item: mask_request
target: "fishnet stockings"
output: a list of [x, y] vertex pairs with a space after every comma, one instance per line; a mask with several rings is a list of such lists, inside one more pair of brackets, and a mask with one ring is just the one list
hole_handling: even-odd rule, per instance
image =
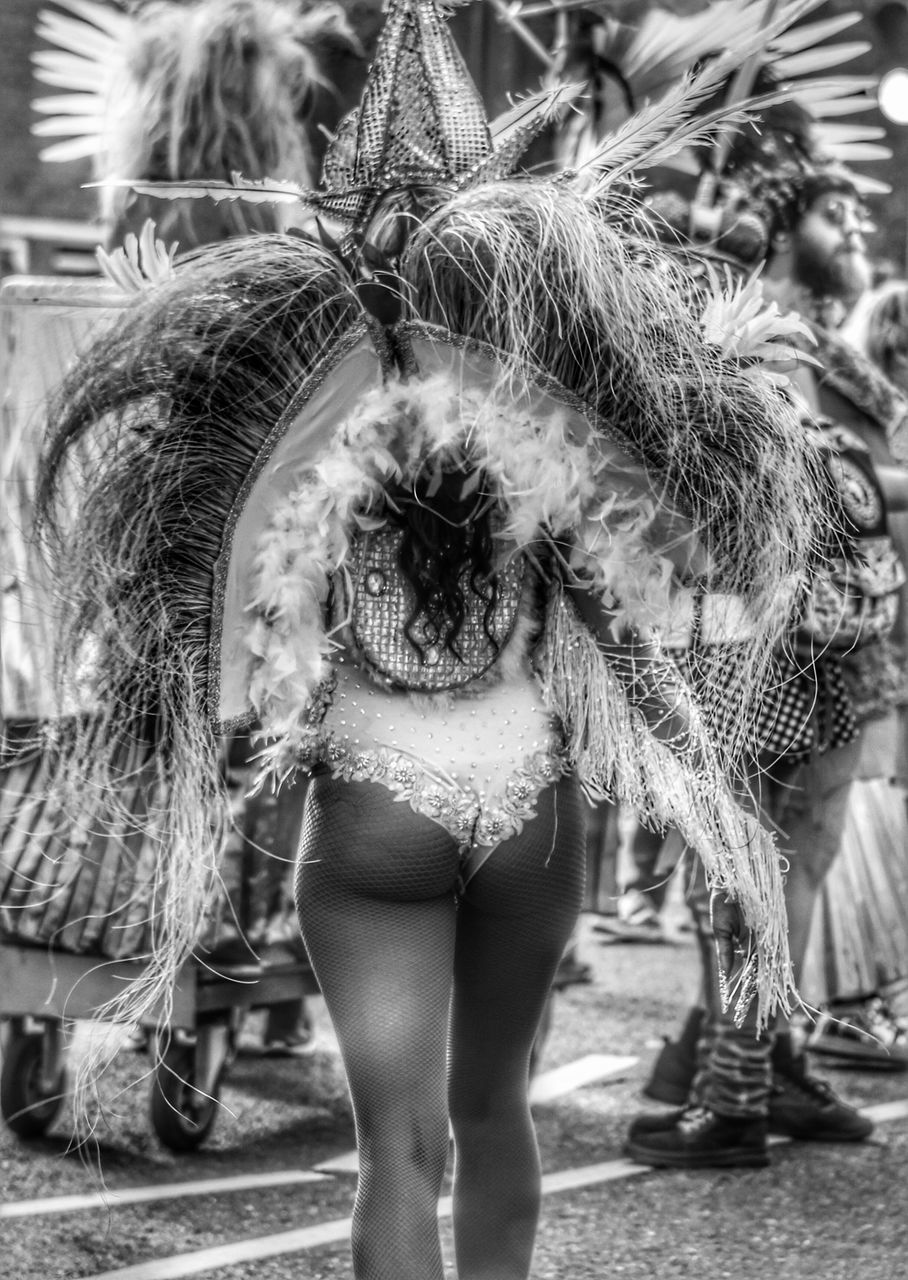
[[567, 779], [540, 795], [537, 816], [516, 838], [498, 847], [457, 898], [460, 856], [450, 834], [373, 783], [344, 783], [322, 775], [314, 779], [308, 796], [297, 875], [297, 903], [304, 938], [341, 1045], [356, 1121], [361, 1166], [351, 1235], [357, 1280], [443, 1280], [436, 1208], [447, 1158], [449, 1108], [455, 1139], [454, 1228], [459, 1280], [525, 1280], [529, 1270], [539, 1204], [539, 1160], [527, 1098], [528, 1060], [550, 984], [581, 904], [584, 869], [584, 814], [576, 783]]

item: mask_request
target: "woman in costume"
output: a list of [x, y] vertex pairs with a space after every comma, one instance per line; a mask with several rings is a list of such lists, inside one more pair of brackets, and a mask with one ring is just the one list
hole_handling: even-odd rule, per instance
[[[862, 744], [838, 856], [824, 882], [815, 909], [803, 980], [804, 995], [823, 1010], [807, 1042], [809, 1050], [836, 1065], [897, 1070], [908, 1070], [908, 1025], [894, 1007], [908, 975], [908, 817], [906, 811], [905, 706], [908, 695], [905, 676], [906, 630], [906, 593], [903, 587], [896, 622], [885, 643], [853, 656], [847, 663], [852, 695], [863, 724]], [[908, 418], [905, 399], [906, 287], [903, 281], [891, 281], [862, 293], [838, 333], [845, 342], [832, 374], [851, 401], [849, 427], [858, 432], [875, 465], [889, 467], [905, 459], [903, 439]], [[903, 563], [908, 563], [908, 517], [903, 510], [887, 512], [889, 528]], [[847, 360], [850, 343], [864, 360]]]
[[[822, 491], [817, 461], [747, 343], [712, 344], [676, 289], [674, 270], [655, 246], [608, 225], [626, 214], [626, 173], [675, 144], [681, 99], [637, 135], [619, 134], [572, 179], [508, 179], [518, 156], [562, 95], [545, 93], [490, 124], [440, 16], [428, 0], [393, 0], [361, 105], [331, 143], [319, 193], [277, 184], [208, 183], [205, 195], [297, 200], [319, 217], [313, 236], [261, 236], [193, 254], [86, 357], [63, 393], [44, 465], [43, 510], [56, 544], [62, 603], [59, 684], [92, 690], [94, 752], [72, 724], [61, 748], [60, 788], [75, 809], [82, 788], [116, 790], [117, 741], [152, 732], [170, 804], [156, 815], [162, 848], [153, 968], [126, 1014], [166, 993], [210, 892], [219, 791], [212, 731], [263, 725], [262, 767], [281, 781], [302, 768], [313, 770], [298, 865], [297, 902], [303, 934], [340, 1041], [356, 1115], [360, 1173], [353, 1223], [354, 1271], [361, 1280], [441, 1280], [437, 1209], [451, 1123], [454, 1135], [454, 1235], [461, 1280], [524, 1280], [529, 1270], [540, 1195], [539, 1162], [526, 1093], [530, 1052], [551, 979], [581, 903], [584, 822], [579, 787], [632, 804], [646, 821], [677, 826], [700, 852], [713, 880], [724, 970], [734, 973], [738, 1014], [755, 998], [761, 1020], [791, 996], [776, 848], [729, 787], [730, 763], [709, 736], [686, 688], [649, 638], [654, 623], [693, 609], [693, 582], [740, 598], [757, 642], [738, 688], [750, 701], [816, 549], [813, 504]], [[98, 442], [80, 509], [71, 517], [54, 498], [88, 431]], [[695, 98], [726, 65], [689, 86]]]
[[[856, 21], [856, 14], [810, 23], [800, 21], [813, 4], [792, 6], [776, 5], [774, 23], [799, 22], [792, 30], [768, 31], [766, 46], [748, 67], [754, 93], [764, 95], [783, 84], [790, 92], [780, 106], [768, 101], [759, 126], [698, 154], [693, 152], [648, 200], [667, 242], [687, 260], [694, 287], [718, 270], [747, 275], [769, 255], [771, 227], [775, 256], [768, 274], [777, 290], [776, 305], [798, 308], [811, 353], [796, 371], [812, 390], [814, 364], [822, 369], [804, 414], [847, 424], [849, 412], [831, 399], [838, 386], [854, 398], [835, 356], [836, 339], [824, 329], [830, 302], [843, 309], [865, 269], [858, 178], [828, 164], [831, 154], [845, 160], [880, 158], [877, 127], [837, 129], [837, 117], [865, 107], [866, 99], [846, 77], [815, 81], [815, 74], [860, 51], [860, 46], [829, 43], [829, 37]], [[791, 953], [800, 979], [816, 892], [838, 848], [856, 757], [854, 719], [837, 648], [879, 654], [904, 575], [881, 516], [830, 554], [871, 568], [853, 570], [863, 586], [851, 589], [851, 601], [861, 601], [860, 620], [851, 617], [830, 583], [825, 588], [832, 607], [822, 610], [823, 582], [807, 594], [792, 623], [806, 618], [815, 628], [807, 645], [807, 622], [792, 643], [801, 649], [780, 652], [777, 678], [765, 691], [759, 746], [764, 808], [793, 853], [786, 885]], [[708, 1020], [693, 1010], [683, 1040], [663, 1053], [646, 1092], [689, 1104], [667, 1116], [641, 1116], [630, 1129], [628, 1152], [645, 1163], [686, 1167], [768, 1163], [767, 1130], [806, 1139], [858, 1140], [869, 1135], [872, 1125], [810, 1075], [792, 1037], [784, 1030], [755, 1039], [751, 1028], [734, 1028], [720, 1011], [708, 907], [693, 894], [703, 955]], [[663, 55], [653, 59], [662, 76], [717, 48], [721, 33], [765, 21], [766, 6], [731, 0], [706, 15], [664, 22], [633, 34], [608, 29], [598, 54], [615, 56], [628, 84], [652, 74], [643, 50]], [[700, 625], [681, 636], [687, 669], [695, 676], [704, 649], [723, 640]], [[854, 461], [838, 430], [824, 437], [835, 459], [829, 474], [864, 475], [866, 460]], [[728, 699], [714, 666], [703, 688], [719, 719], [737, 716], [737, 698]], [[696, 1055], [685, 1053], [702, 1021], [701, 1074], [690, 1093]], [[890, 696], [878, 657], [868, 665], [876, 696]], [[726, 99], [741, 93], [742, 76], [736, 73], [725, 90]], [[737, 663], [739, 647], [731, 647], [729, 662]], [[825, 269], [824, 289], [817, 288], [821, 265]], [[882, 498], [868, 508], [882, 513]]]

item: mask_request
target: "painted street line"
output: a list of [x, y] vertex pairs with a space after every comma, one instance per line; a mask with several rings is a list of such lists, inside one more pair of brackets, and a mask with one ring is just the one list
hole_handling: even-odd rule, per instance
[[580, 1087], [609, 1079], [616, 1079], [625, 1075], [638, 1061], [638, 1057], [598, 1054], [592, 1054], [539, 1075], [531, 1082], [529, 1097], [532, 1105], [543, 1104], [565, 1095]]
[[[588, 1084], [620, 1078], [640, 1060], [636, 1057], [599, 1054], [592, 1054], [536, 1076], [530, 1086], [530, 1101], [533, 1106], [550, 1102]], [[320, 1172], [328, 1174], [358, 1174], [358, 1155], [355, 1149], [315, 1166]]]
[[543, 1195], [552, 1194], [599, 1184], [627, 1179], [645, 1173], [652, 1172], [651, 1168], [622, 1158], [588, 1166], [567, 1169], [543, 1176]]
[[347, 1218], [328, 1222], [314, 1226], [219, 1246], [130, 1266], [96, 1275], [87, 1280], [177, 1280], [220, 1268], [341, 1243], [349, 1239], [351, 1219]]
[[308, 1170], [286, 1170], [270, 1173], [258, 1173], [197, 1181], [137, 1187], [19, 1201], [0, 1205], [0, 1219], [7, 1219], [92, 1209], [110, 1210], [129, 1204], [144, 1203], [169, 1199], [327, 1181], [327, 1175]]
[[908, 1099], [872, 1105], [861, 1109], [861, 1113], [876, 1123], [884, 1123], [901, 1118], [908, 1117]]
[[[178, 1255], [99, 1274], [86, 1280], [179, 1280], [219, 1268], [347, 1242], [351, 1228], [351, 1219], [345, 1218], [310, 1227], [196, 1251], [190, 1254]], [[652, 1171], [646, 1167], [622, 1159], [550, 1174], [543, 1177], [542, 1192], [547, 1195], [625, 1178]], [[451, 1197], [444, 1197], [439, 1204], [439, 1218], [443, 1220], [451, 1216]]]
[[[179, 1280], [220, 1268], [347, 1242], [352, 1222], [346, 1217], [314, 1226], [159, 1259], [98, 1274], [85, 1280]], [[619, 1159], [557, 1172], [543, 1176], [542, 1192], [544, 1196], [655, 1172], [651, 1167]], [[867, 1107], [863, 1113], [879, 1122], [908, 1116], [908, 1100]], [[451, 1215], [451, 1199], [447, 1197], [439, 1204], [439, 1218], [444, 1219]]]
[[359, 1169], [358, 1152], [355, 1148], [314, 1166], [319, 1172], [332, 1175], [341, 1174], [348, 1174], [357, 1175]]

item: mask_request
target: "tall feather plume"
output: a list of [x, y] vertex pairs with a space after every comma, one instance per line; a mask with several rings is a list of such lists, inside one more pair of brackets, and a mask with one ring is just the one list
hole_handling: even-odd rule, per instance
[[[187, 958], [212, 903], [226, 810], [218, 744], [208, 725], [207, 682], [214, 572], [231, 506], [275, 422], [321, 352], [360, 314], [332, 256], [298, 237], [262, 236], [209, 248], [182, 260], [173, 277], [150, 290], [90, 348], [52, 406], [36, 512], [60, 592], [56, 655], [61, 717], [49, 787], [62, 829], [84, 827], [86, 797], [106, 796], [105, 822], [135, 832], [138, 823], [156, 857], [140, 905], [149, 968], [142, 983], [130, 986], [106, 1006], [106, 1015], [124, 1022], [168, 1013], [176, 971]], [[123, 770], [139, 751], [147, 778], [148, 812], [142, 815], [117, 807], [127, 794]], [[80, 1088], [94, 1080], [98, 1061], [87, 1061], [80, 1072]], [[74, 514], [66, 499], [73, 486], [82, 498]]]
[[[620, 234], [585, 197], [553, 181], [492, 184], [454, 196], [412, 234], [401, 269], [419, 316], [490, 345], [500, 354], [505, 380], [528, 368], [541, 377], [551, 376], [584, 404], [604, 443], [613, 440], [643, 463], [666, 509], [682, 511], [700, 534], [708, 566], [700, 587], [741, 597], [754, 624], [749, 644], [742, 644], [732, 700], [737, 712], [726, 743], [729, 774], [751, 751], [756, 700], [767, 683], [771, 651], [784, 637], [806, 567], [819, 553], [813, 515], [824, 487], [822, 468], [785, 398], [753, 378], [753, 371], [707, 342], [681, 291], [681, 277], [651, 243]], [[755, 878], [765, 880], [757, 866], [770, 848], [764, 844], [740, 851], [742, 859], [755, 858]], [[750, 921], [761, 936], [767, 920]], [[608, 472], [600, 498], [607, 499]]]
[[[387, 77], [388, 64], [374, 68], [362, 111], [341, 127], [326, 164], [326, 189], [303, 198], [333, 202], [359, 232], [401, 180], [387, 156], [413, 161], [419, 145], [427, 147], [428, 211], [405, 219], [411, 232], [399, 262], [402, 309], [453, 334], [478, 339], [493, 348], [504, 379], [554, 379], [584, 406], [591, 425], [642, 460], [666, 509], [685, 512], [700, 533], [709, 563], [709, 588], [737, 592], [750, 604], [758, 637], [741, 669], [742, 690], [759, 688], [766, 654], [785, 626], [787, 603], [814, 551], [810, 496], [820, 483], [813, 456], [792, 427], [790, 409], [758, 372], [706, 342], [681, 293], [679, 276], [656, 246], [610, 228], [599, 207], [563, 182], [526, 179], [468, 184], [495, 148], [484, 118], [467, 137], [445, 138], [444, 128], [462, 128], [429, 81], [418, 79], [394, 148], [379, 130], [396, 126], [391, 103], [411, 85]], [[161, 863], [164, 881], [171, 866], [196, 877], [189, 901], [205, 901], [212, 842], [208, 814], [219, 784], [202, 711], [215, 565], [234, 499], [302, 379], [363, 316], [345, 262], [299, 237], [261, 236], [194, 254], [131, 312], [129, 322], [95, 347], [64, 390], [46, 459], [43, 508], [62, 583], [70, 583], [61, 642], [61, 686], [82, 684], [115, 721], [168, 737], [175, 750], [162, 754], [161, 770], [174, 769], [196, 797], [182, 792], [181, 818]], [[54, 500], [79, 440], [96, 432], [103, 463], [85, 480], [88, 495], [75, 525], [53, 519]], [[403, 38], [427, 41], [426, 66], [434, 65], [444, 26], [416, 21], [427, 0], [391, 0], [390, 58]], [[156, 960], [156, 995], [185, 954], [190, 932], [176, 900], [163, 909], [165, 947]], [[442, 82], [456, 91], [462, 64], [445, 49]], [[91, 785], [111, 786], [113, 763], [90, 762]], [[64, 753], [70, 765], [87, 743], [76, 726], [76, 743]], [[362, 156], [347, 150], [368, 135]], [[363, 179], [364, 187], [348, 190], [351, 174]]]
[[[878, 142], [882, 133], [876, 124], [854, 124], [844, 133], [829, 117], [865, 112], [874, 105], [871, 81], [861, 77], [832, 76], [828, 73], [867, 51], [869, 45], [863, 41], [824, 43], [861, 20], [858, 11], [809, 22], [804, 20], [828, 0], [782, 0], [777, 5], [763, 0], [720, 0], [703, 13], [684, 16], [649, 12], [637, 27], [608, 17], [607, 6], [599, 27], [581, 27], [581, 38], [592, 43], [595, 58], [621, 76], [638, 117], [646, 117], [646, 128], [657, 130], [662, 103], [666, 133], [671, 134], [684, 110], [684, 99], [691, 90], [690, 110], [701, 112], [701, 124], [708, 119], [721, 153], [727, 146], [732, 127], [744, 123], [741, 112], [758, 121], [761, 112], [781, 101], [792, 101], [811, 115], [816, 149], [835, 162], [846, 163], [885, 158], [890, 152]], [[565, 134], [558, 161], [568, 169], [590, 158], [604, 173], [610, 146], [619, 146], [616, 156], [622, 164], [621, 148], [633, 153], [635, 138], [645, 142], [640, 120], [600, 119], [593, 100], [584, 119], [573, 122]], [[703, 112], [709, 93], [699, 95], [690, 69], [704, 60], [726, 62], [726, 77], [733, 66], [769, 68], [780, 95], [750, 93], [753, 76], [743, 73], [722, 106]], [[695, 174], [700, 164], [685, 149], [702, 144], [693, 131], [687, 139], [682, 132], [641, 159], [637, 167], [667, 163]], [[584, 64], [583, 50], [573, 51], [569, 35], [564, 42], [559, 74], [575, 79], [577, 64]], [[881, 190], [879, 182], [855, 174], [856, 183], [868, 190]]]
[[786, 91], [759, 95], [734, 107], [725, 105], [692, 117], [702, 103], [713, 95], [724, 74], [717, 80], [710, 73], [700, 85], [698, 75], [685, 80], [657, 103], [642, 108], [579, 165], [566, 176], [566, 180], [584, 190], [590, 198], [599, 198], [608, 186], [626, 181], [634, 172], [666, 163], [687, 147], [708, 145], [725, 132], [734, 132], [763, 109], [788, 98]]

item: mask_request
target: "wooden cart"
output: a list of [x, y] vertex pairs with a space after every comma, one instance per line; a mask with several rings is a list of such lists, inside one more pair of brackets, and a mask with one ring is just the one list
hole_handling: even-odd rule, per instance
[[[24, 1139], [43, 1135], [57, 1116], [67, 1096], [67, 1028], [73, 1021], [94, 1018], [99, 1007], [141, 971], [136, 961], [116, 962], [12, 944], [0, 944], [0, 1016], [3, 1050], [0, 1071], [0, 1113], [10, 1129]], [[150, 1113], [152, 1125], [160, 1141], [175, 1152], [193, 1150], [205, 1139], [215, 1119], [221, 1085], [235, 1053], [237, 1036], [246, 1012], [318, 991], [311, 969], [289, 953], [264, 963], [261, 976], [253, 979], [214, 973], [195, 961], [184, 966], [174, 987], [172, 1009], [151, 1080]]]

